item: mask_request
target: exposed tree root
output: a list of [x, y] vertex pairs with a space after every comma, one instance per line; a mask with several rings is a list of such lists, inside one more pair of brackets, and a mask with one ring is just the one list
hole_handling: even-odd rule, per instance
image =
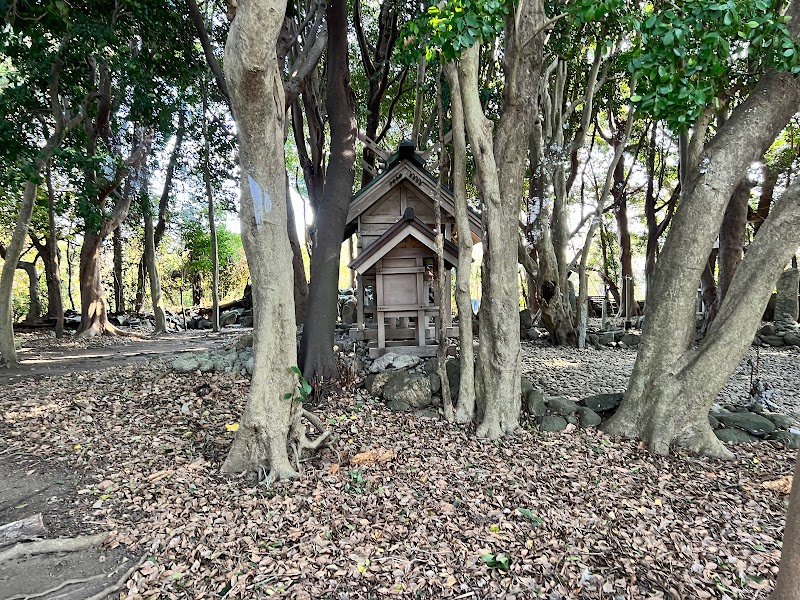
[[109, 321], [102, 322], [96, 321], [83, 330], [79, 330], [76, 334], [75, 338], [84, 338], [95, 337], [105, 335], [111, 336], [128, 337], [142, 339], [146, 338], [146, 335], [134, 332], [124, 331], [118, 328]]
[[9, 598], [6, 600], [34, 600], [32, 599], [43, 597], [62, 589], [68, 586], [95, 581], [107, 577], [107, 574], [103, 573], [97, 575], [81, 579], [75, 579], [67, 580], [54, 587], [39, 593], [28, 595], [17, 595]]
[[0, 563], [25, 556], [59, 552], [69, 552], [85, 550], [99, 545], [104, 542], [107, 537], [107, 532], [95, 535], [72, 538], [52, 539], [26, 543], [19, 543], [12, 547], [0, 553]]
[[103, 600], [123, 587], [129, 578], [146, 560], [146, 556], [143, 556], [139, 561], [125, 572], [117, 581], [117, 582], [105, 588], [96, 594], [86, 599], [88, 600]]

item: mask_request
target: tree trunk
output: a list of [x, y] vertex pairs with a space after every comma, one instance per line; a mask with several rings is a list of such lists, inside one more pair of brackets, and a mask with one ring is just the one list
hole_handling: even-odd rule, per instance
[[292, 253], [293, 285], [293, 291], [295, 306], [295, 319], [297, 324], [305, 323], [305, 319], [308, 300], [309, 289], [305, 266], [302, 254], [302, 248], [296, 227], [296, 220], [295, 213], [291, 198], [288, 178], [287, 176], [286, 183], [287, 227], [288, 236]]
[[[149, 281], [151, 298], [154, 314], [154, 335], [162, 334], [167, 332], [165, 313], [161, 301], [161, 288], [159, 275], [157, 267], [154, 237], [154, 229], [152, 211], [149, 194], [149, 186], [145, 183], [140, 191], [141, 199], [141, 208], [144, 218], [144, 258]], [[147, 176], [143, 180], [147, 183]]]
[[494, 440], [517, 429], [521, 403], [520, 382], [519, 293], [517, 279], [518, 258], [517, 245], [508, 242], [518, 239], [520, 200], [522, 196], [529, 141], [534, 122], [538, 120], [537, 96], [543, 48], [542, 25], [546, 17], [540, 0], [534, 0], [519, 6], [518, 14], [507, 19], [504, 58], [506, 77], [502, 115], [493, 141], [491, 122], [485, 116], [480, 104], [478, 72], [479, 47], [475, 46], [463, 52], [458, 70], [466, 126], [474, 156], [478, 185], [483, 201], [484, 249], [482, 281], [483, 297], [476, 379], [476, 392], [479, 423], [476, 435]]
[[101, 279], [100, 264], [100, 258], [103, 239], [99, 233], [85, 232], [80, 254], [79, 272], [81, 307], [81, 322], [77, 333], [83, 337], [91, 337], [104, 334], [107, 327], [113, 327], [108, 320]]
[[26, 183], [13, 234], [7, 249], [0, 279], [0, 367], [12, 367], [18, 364], [14, 339], [12, 298], [13, 292], [13, 280], [18, 261], [22, 252], [33, 210], [37, 186], [32, 180]]
[[296, 327], [293, 295], [286, 293], [292, 286], [291, 250], [287, 235], [286, 184], [284, 149], [284, 91], [275, 50], [287, 3], [277, 0], [250, 0], [239, 4], [229, 32], [225, 50], [225, 73], [240, 144], [242, 237], [251, 272], [254, 308], [254, 366], [249, 397], [232, 447], [222, 467], [223, 472], [257, 471], [264, 473], [269, 470], [268, 479], [294, 477], [297, 473], [289, 458], [289, 446], [298, 447], [295, 441], [304, 433], [301, 421], [302, 407], [296, 400], [298, 381], [291, 368], [296, 364]]
[[776, 587], [773, 592], [770, 600], [800, 600], [800, 454], [796, 462], [783, 539], [783, 543]]
[[24, 322], [29, 323], [37, 323], [41, 322], [41, 318], [42, 310], [39, 289], [39, 279], [35, 264], [36, 260], [32, 261], [18, 261], [17, 268], [24, 271], [28, 277], [29, 287], [29, 307]]
[[62, 297], [60, 267], [61, 254], [58, 244], [58, 233], [55, 214], [55, 193], [52, 183], [52, 177], [50, 164], [48, 161], [46, 173], [46, 180], [48, 192], [48, 236], [45, 243], [40, 251], [44, 264], [48, 293], [48, 308], [47, 317], [55, 320], [55, 334], [58, 339], [63, 338], [64, 324], [64, 309]]
[[210, 160], [210, 144], [207, 117], [208, 112], [207, 91], [205, 81], [202, 96], [203, 112], [203, 133], [204, 143], [203, 166], [203, 176], [205, 191], [207, 199], [207, 209], [210, 231], [210, 240], [212, 264], [212, 283], [211, 287], [212, 301], [211, 323], [213, 332], [219, 332], [220, 326], [219, 297], [219, 259], [218, 244], [213, 193], [211, 183]]
[[113, 270], [114, 278], [113, 282], [114, 304], [116, 312], [121, 313], [125, 312], [123, 274], [123, 248], [121, 232], [121, 227], [117, 227], [113, 233]]
[[745, 179], [736, 189], [726, 209], [719, 235], [718, 268], [718, 279], [715, 300], [707, 317], [707, 324], [713, 321], [726, 294], [729, 285], [738, 266], [743, 258], [748, 210], [748, 204], [750, 197], [750, 185]]
[[473, 342], [471, 293], [472, 235], [469, 223], [466, 193], [466, 142], [464, 126], [464, 116], [457, 70], [453, 63], [447, 63], [445, 70], [451, 90], [451, 102], [453, 141], [453, 188], [455, 208], [455, 216], [459, 250], [456, 280], [456, 303], [458, 311], [458, 317], [460, 353], [460, 378], [455, 420], [459, 423], [470, 423], [475, 415], [474, 356]]
[[303, 373], [309, 381], [335, 378], [339, 373], [333, 345], [337, 311], [338, 284], [341, 248], [354, 181], [355, 144], [357, 133], [355, 117], [355, 99], [350, 84], [348, 61], [347, 30], [347, 9], [345, 0], [332, 0], [327, 6], [328, 37], [326, 106], [329, 118], [331, 136], [329, 162], [321, 202], [316, 217], [316, 233], [311, 259], [311, 277], [308, 307], [304, 328], [300, 356]]
[[541, 324], [549, 333], [551, 342], [556, 345], [576, 346], [577, 336], [573, 324], [573, 317], [570, 304], [565, 294], [566, 285], [561, 285], [560, 272], [553, 234], [555, 228], [551, 227], [555, 202], [547, 200], [544, 195], [543, 190], [535, 180], [541, 178], [545, 168], [541, 166], [542, 126], [538, 122], [534, 124], [532, 136], [532, 160], [537, 161], [537, 166], [533, 169], [531, 191], [541, 189], [542, 195], [530, 199], [538, 204], [539, 208], [535, 223], [536, 231], [535, 243], [539, 265], [539, 271], [536, 280], [535, 296], [541, 310]]
[[131, 201], [131, 185], [130, 178], [126, 177], [122, 196], [117, 202], [110, 216], [105, 220], [97, 232], [86, 229], [80, 254], [79, 273], [81, 304], [81, 321], [76, 335], [83, 337], [91, 337], [104, 334], [121, 336], [122, 332], [109, 322], [101, 279], [101, 259], [102, 245], [105, 237], [122, 223], [127, 216]]
[[[619, 160], [614, 170], [614, 182], [612, 188], [612, 193], [615, 199], [616, 210], [615, 211], [620, 249], [620, 258], [621, 276], [624, 283], [623, 293], [620, 306], [620, 316], [629, 315], [634, 318], [639, 315], [638, 305], [635, 301], [634, 284], [634, 276], [632, 262], [632, 250], [628, 219], [627, 195], [625, 191], [625, 175], [624, 160]], [[628, 313], [628, 305], [630, 301], [630, 313]]]
[[[699, 348], [692, 351], [695, 321], [696, 288], [721, 225], [725, 209], [737, 184], [749, 166], [759, 159], [791, 118], [800, 99], [800, 83], [790, 74], [768, 73], [750, 95], [718, 130], [714, 138], [703, 151], [702, 166], [690, 175], [654, 273], [648, 296], [647, 317], [634, 368], [622, 405], [604, 428], [611, 433], [646, 440], [654, 452], [666, 454], [672, 444], [715, 456], [731, 456], [729, 452], [713, 433], [707, 421], [708, 409], [749, 346], [779, 272], [800, 243], [800, 230], [790, 212], [797, 209], [797, 187], [790, 187], [763, 226], [736, 272], [715, 320]], [[794, 15], [798, 8], [792, 3], [788, 11]], [[789, 26], [798, 26], [794, 18]]]

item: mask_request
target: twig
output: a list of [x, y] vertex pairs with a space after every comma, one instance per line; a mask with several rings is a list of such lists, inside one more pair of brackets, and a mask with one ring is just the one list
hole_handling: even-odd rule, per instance
[[86, 583], [107, 577], [106, 573], [102, 573], [91, 577], [80, 579], [72, 579], [63, 582], [57, 586], [39, 593], [28, 595], [17, 595], [9, 598], [6, 600], [30, 600], [50, 594], [68, 586], [82, 583]]
[[96, 594], [86, 599], [87, 600], [104, 600], [109, 595], [122, 588], [128, 579], [145, 561], [147, 557], [143, 556], [138, 562], [129, 569], [118, 579], [116, 583], [105, 588]]
[[59, 552], [70, 552], [88, 549], [103, 543], [107, 537], [107, 532], [95, 535], [72, 538], [52, 539], [26, 543], [20, 543], [5, 551], [0, 554], [0, 564], [6, 561], [28, 555], [41, 554]]

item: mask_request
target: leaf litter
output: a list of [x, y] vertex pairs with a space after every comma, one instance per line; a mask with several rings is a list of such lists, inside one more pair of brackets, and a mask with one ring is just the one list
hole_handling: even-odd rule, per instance
[[239, 375], [173, 373], [160, 361], [1, 387], [0, 399], [13, 400], [0, 421], [0, 430], [7, 447], [77, 473], [82, 484], [74, 499], [86, 533], [112, 531], [109, 544], [148, 558], [130, 577], [121, 598], [248, 598], [274, 596], [297, 598], [441, 597], [446, 598], [766, 598], [774, 584], [779, 561], [787, 498], [773, 481], [785, 481], [793, 466], [794, 453], [765, 443], [737, 450], [737, 459], [725, 462], [688, 456], [655, 457], [636, 443], [612, 438], [592, 429], [552, 435], [531, 429], [496, 443], [474, 439], [473, 433], [438, 420], [393, 412], [358, 389], [330, 399], [316, 411], [339, 441], [306, 461], [300, 479], [264, 487], [243, 476], [228, 478], [218, 474], [247, 395], [249, 380]]

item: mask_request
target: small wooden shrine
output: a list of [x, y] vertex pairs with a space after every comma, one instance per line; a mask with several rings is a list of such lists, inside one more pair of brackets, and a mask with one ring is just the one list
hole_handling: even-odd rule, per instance
[[[348, 267], [357, 272], [357, 320], [350, 332], [351, 337], [370, 341], [369, 355], [374, 358], [388, 351], [432, 357], [437, 351], [436, 338], [439, 303], [443, 301], [448, 305], [447, 318], [448, 335], [457, 336], [457, 328], [451, 327], [452, 315], [451, 294], [440, 300], [436, 283], [437, 269], [434, 208], [437, 186], [436, 178], [424, 168], [424, 161], [410, 142], [403, 142], [396, 153], [389, 157], [386, 169], [352, 198], [348, 214], [345, 236], [357, 235], [357, 254]], [[454, 241], [454, 198], [447, 186], [439, 186], [442, 225], [444, 232], [444, 254], [448, 291], [451, 285], [451, 270], [457, 265], [458, 249]], [[474, 243], [481, 240], [480, 216], [470, 210], [470, 228]]]

